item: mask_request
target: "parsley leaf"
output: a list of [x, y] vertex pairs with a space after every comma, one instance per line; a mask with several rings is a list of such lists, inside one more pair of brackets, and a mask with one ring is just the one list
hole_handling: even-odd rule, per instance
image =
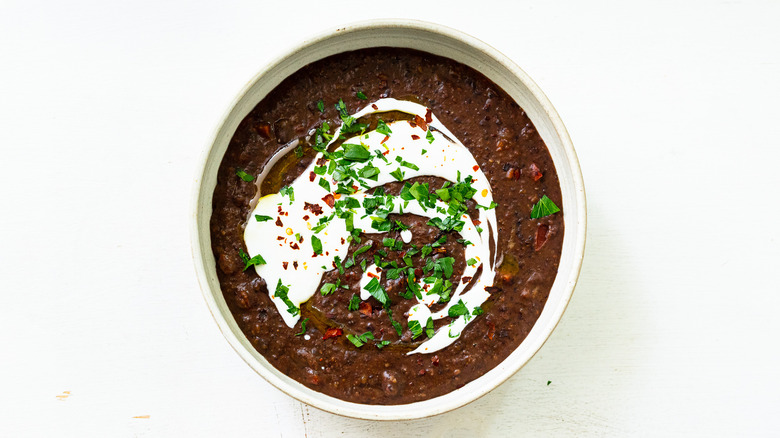
[[291, 204], [294, 200], [294, 190], [292, 186], [284, 186], [279, 191], [280, 195], [284, 196], [288, 196], [290, 199]]
[[412, 339], [414, 339], [418, 337], [423, 333], [423, 329], [420, 323], [416, 320], [412, 320], [408, 322], [408, 327], [409, 329], [412, 333]]
[[448, 316], [454, 318], [461, 316], [469, 315], [468, 309], [463, 301], [459, 299], [459, 302], [448, 309]]
[[560, 211], [560, 208], [549, 198], [545, 194], [533, 207], [531, 213], [531, 218], [536, 219], [548, 216]]
[[379, 119], [377, 125], [376, 131], [381, 134], [383, 134], [388, 136], [393, 133], [392, 132], [392, 131], [386, 123], [381, 119]]
[[433, 324], [433, 320], [432, 317], [429, 317], [426, 324], [426, 335], [428, 338], [432, 338], [434, 336], [435, 332]]
[[255, 215], [255, 218], [257, 222], [263, 222], [272, 220], [274, 219], [270, 216], [262, 215]]
[[322, 254], [322, 245], [321, 240], [317, 237], [313, 235], [312, 234], [311, 239], [312, 247], [315, 254]]
[[332, 283], [324, 283], [320, 289], [320, 291], [321, 295], [325, 296], [333, 293], [336, 289], [336, 285]]
[[366, 290], [384, 306], [389, 305], [389, 298], [386, 291], [375, 277], [372, 277], [368, 284], [363, 288]]
[[344, 159], [350, 161], [363, 162], [368, 161], [372, 154], [362, 145], [358, 144], [343, 144], [342, 146], [344, 149]]
[[257, 265], [263, 265], [267, 263], [260, 254], [258, 254], [251, 258], [242, 250], [244, 249], [239, 248], [239, 255], [245, 264], [243, 271], [246, 271], [250, 266]]
[[322, 113], [324, 113], [325, 109], [323, 100], [321, 99], [317, 102], [317, 106], [318, 110]]
[[365, 332], [364, 334], [358, 335], [347, 334], [346, 336], [349, 341], [358, 348], [362, 346], [370, 340], [372, 340], [375, 338], [371, 332]]
[[250, 182], [254, 180], [254, 176], [251, 175], [247, 173], [241, 169], [237, 168], [235, 172], [237, 176], [239, 176], [242, 180], [246, 182]]
[[309, 320], [309, 318], [306, 318], [302, 321], [301, 326], [301, 331], [298, 333], [294, 335], [296, 336], [300, 336], [304, 334], [305, 334], [306, 330], [307, 323]]
[[353, 294], [350, 300], [348, 305], [348, 309], [351, 311], [355, 311], [359, 309], [359, 305], [361, 301], [360, 297], [356, 294]]
[[394, 177], [396, 180], [401, 181], [403, 180], [404, 176], [404, 172], [399, 168], [392, 172], [390, 172], [390, 175]]
[[434, 140], [434, 138], [431, 130], [430, 129], [427, 131], [426, 138], [430, 145]]
[[330, 193], [331, 191], [331, 187], [329, 182], [323, 178], [321, 177], [318, 184], [328, 192]]
[[274, 297], [282, 299], [282, 300], [288, 307], [287, 311], [292, 315], [295, 316], [300, 313], [300, 309], [294, 305], [288, 297], [289, 287], [282, 284], [281, 278], [279, 279], [274, 293]]
[[361, 91], [358, 91], [356, 94], [357, 97], [362, 100], [366, 100], [368, 99], [366, 95]]

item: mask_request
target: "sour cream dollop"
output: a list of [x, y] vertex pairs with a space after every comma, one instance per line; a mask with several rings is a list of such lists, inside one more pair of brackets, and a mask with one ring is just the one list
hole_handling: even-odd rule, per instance
[[[439, 312], [432, 313], [429, 307], [443, 299], [443, 290], [436, 291], [421, 278], [416, 280], [421, 292], [408, 313], [407, 326], [424, 329], [434, 321], [444, 318], [453, 319], [409, 354], [435, 352], [453, 343], [467, 325], [478, 316], [480, 307], [491, 296], [487, 289], [494, 284], [496, 259], [490, 257], [490, 241], [497, 242], [497, 225], [491, 188], [487, 178], [468, 149], [424, 106], [412, 102], [386, 98], [374, 102], [351, 116], [353, 121], [372, 113], [398, 111], [415, 116], [418, 123], [402, 120], [387, 123], [385, 128], [354, 134], [345, 134], [346, 139], [337, 150], [357, 158], [353, 167], [359, 177], [352, 180], [353, 194], [335, 193], [348, 177], [339, 172], [331, 172], [334, 167], [324, 151], [319, 153], [308, 167], [291, 185], [276, 193], [259, 197], [245, 228], [244, 237], [249, 257], [261, 256], [268, 263], [255, 265], [256, 273], [266, 281], [272, 299], [286, 324], [293, 328], [300, 317], [300, 306], [317, 292], [323, 274], [346, 261], [350, 245], [363, 245], [353, 242], [353, 230], [358, 229], [365, 233], [380, 233], [376, 224], [383, 220], [373, 206], [376, 197], [366, 192], [387, 183], [422, 176], [438, 176], [454, 184], [466, 180], [475, 191], [472, 198], [485, 209], [479, 209], [477, 226], [466, 213], [454, 218], [449, 214], [446, 200], [434, 196], [426, 203], [395, 196], [384, 196], [384, 214], [415, 214], [442, 223], [455, 220], [462, 221], [462, 227], [456, 227], [465, 246], [465, 258], [473, 264], [467, 264], [457, 287], [446, 292], [447, 305]], [[361, 283], [361, 299], [377, 296], [365, 289], [372, 280], [384, 273], [372, 263], [365, 270]], [[297, 144], [293, 143], [270, 159], [258, 180], [262, 180], [278, 158]], [[405, 245], [412, 239], [411, 230], [400, 233]], [[353, 198], [350, 206], [334, 206], [334, 202]], [[343, 123], [327, 145], [336, 141], [344, 129]], [[475, 275], [482, 266], [482, 275]]]

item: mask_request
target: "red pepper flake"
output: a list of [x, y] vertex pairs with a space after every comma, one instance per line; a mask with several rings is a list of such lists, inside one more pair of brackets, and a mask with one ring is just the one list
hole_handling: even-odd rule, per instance
[[303, 218], [303, 220], [308, 221], [310, 217], [309, 215], [305, 215], [301, 218]]
[[412, 140], [418, 140], [421, 138], [417, 135], [411, 135]]
[[421, 117], [419, 115], [415, 115], [414, 120], [414, 121], [423, 131], [427, 131], [428, 129], [426, 121]]
[[545, 224], [539, 224], [536, 233], [535, 237], [534, 246], [535, 251], [539, 251], [544, 245], [548, 239], [549, 235], [549, 226]]
[[278, 206], [278, 213], [281, 214], [282, 214], [283, 210], [282, 212], [282, 207], [280, 206]]
[[479, 170], [479, 166], [478, 165], [475, 165], [474, 164], [473, 169], [475, 172]]
[[479, 226], [481, 223], [482, 222], [476, 219], [474, 220], [473, 221], [474, 225]]
[[530, 174], [531, 178], [535, 181], [537, 181], [543, 177], [543, 174], [537, 166], [533, 163], [529, 166]]
[[316, 178], [316, 173], [312, 171], [311, 171], [309, 175], [310, 182], [313, 182]]
[[329, 328], [327, 329], [326, 329], [325, 333], [322, 339], [325, 340], [332, 338], [336, 338], [342, 335], [343, 334], [343, 330], [339, 328]]
[[333, 195], [334, 194], [329, 194], [322, 198], [322, 199], [329, 207], [333, 208], [335, 203], [335, 199]]
[[472, 279], [472, 277], [470, 276], [463, 276], [461, 280], [463, 284], [470, 282]]
[[506, 176], [507, 179], [516, 180], [520, 179], [520, 171], [519, 169], [514, 167], [510, 167], [507, 171]]
[[306, 202], [304, 202], [304, 210], [308, 210], [312, 212], [315, 216], [317, 216], [323, 213], [322, 207], [318, 204], [313, 204]]
[[282, 227], [283, 227], [283, 224], [280, 218], [278, 216], [277, 219], [275, 223], [277, 226]]
[[296, 261], [294, 261], [293, 264], [294, 269], [297, 270], [298, 264], [298, 262]]
[[345, 245], [345, 241], [346, 242], [344, 238], [342, 236], [341, 241], [342, 246], [344, 243]]
[[258, 125], [256, 129], [258, 133], [258, 134], [267, 139], [271, 139], [270, 125], [268, 124], [263, 123], [263, 124]]
[[432, 121], [432, 110], [429, 108], [426, 109], [425, 119], [426, 123], [430, 124]]
[[283, 236], [279, 236], [278, 235], [277, 240], [283, 240], [286, 238]]
[[387, 150], [383, 152], [381, 152], [383, 153], [381, 154], [385, 156], [389, 154], [389, 151]]
[[317, 161], [317, 165], [319, 166], [323, 166], [328, 163], [327, 159], [323, 157], [320, 157]]
[[419, 372], [420, 377], [421, 376], [425, 375], [426, 372], [425, 369], [421, 369]]
[[431, 361], [434, 366], [438, 366], [439, 364], [439, 360], [438, 356], [433, 356]]
[[359, 187], [357, 185], [353, 185], [352, 188], [354, 191], [358, 191]]
[[488, 331], [487, 335], [488, 339], [492, 340], [494, 338], [495, 328], [495, 324], [492, 322], [488, 322]]
[[421, 268], [415, 268], [414, 273], [416, 278], [419, 278], [422, 274], [423, 272]]
[[303, 236], [300, 236], [298, 240], [299, 243], [302, 243], [304, 239], [303, 240]]
[[292, 245], [290, 245], [292, 249], [297, 250], [299, 249], [299, 247], [298, 243], [294, 242], [292, 243], [290, 244]]
[[284, 261], [286, 262], [282, 262], [283, 266], [283, 267], [286, 271], [288, 268], [288, 262]]
[[409, 123], [410, 127], [415, 128], [417, 127], [417, 124], [415, 122], [411, 121], [407, 122]]
[[371, 105], [374, 110], [378, 110], [378, 106], [375, 104], [373, 104]]
[[384, 144], [390, 137], [387, 135], [385, 135], [385, 137], [383, 139], [380, 143], [380, 144]]
[[380, 278], [379, 276], [370, 272], [367, 272], [367, 276], [378, 279]]
[[372, 315], [373, 309], [372, 305], [368, 302], [364, 301], [359, 304], [359, 312], [369, 317]]

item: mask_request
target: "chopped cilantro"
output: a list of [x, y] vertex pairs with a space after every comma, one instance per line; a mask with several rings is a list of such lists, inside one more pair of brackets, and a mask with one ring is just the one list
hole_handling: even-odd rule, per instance
[[412, 163], [405, 161], [401, 161], [400, 165], [414, 170], [419, 170], [419, 167], [416, 165]]
[[467, 265], [472, 266], [478, 263], [478, 262], [475, 258], [471, 258], [466, 261]]
[[459, 302], [448, 309], [448, 316], [454, 318], [461, 316], [469, 315], [468, 309], [463, 301], [459, 299]]
[[288, 196], [290, 199], [291, 204], [294, 200], [294, 188], [291, 186], [284, 186], [279, 191], [280, 195], [284, 196]]
[[476, 316], [480, 315], [484, 313], [484, 310], [479, 306], [477, 306], [473, 309], [472, 314], [472, 315]]
[[356, 94], [357, 97], [362, 100], [366, 100], [368, 99], [366, 95], [361, 91], [358, 91]]
[[323, 100], [321, 99], [317, 102], [317, 106], [318, 110], [322, 113], [324, 113], [325, 109]]
[[385, 290], [376, 278], [372, 277], [368, 284], [363, 288], [366, 290], [384, 306], [389, 306], [389, 298]]
[[494, 209], [497, 205], [498, 204], [494, 201], [493, 200], [489, 206], [484, 206], [477, 204], [476, 207], [479, 208], [486, 210]]
[[432, 338], [435, 334], [432, 317], [429, 317], [426, 324], [426, 335], [428, 338]]
[[370, 340], [372, 340], [375, 338], [371, 332], [366, 332], [361, 335], [357, 335], [347, 334], [346, 336], [348, 340], [354, 344], [358, 348], [362, 346]]
[[342, 146], [344, 149], [344, 159], [350, 161], [363, 162], [368, 161], [372, 154], [362, 145], [358, 144], [343, 144]]
[[321, 295], [325, 296], [333, 293], [336, 289], [336, 285], [332, 283], [324, 283], [320, 289], [320, 291]]
[[257, 265], [263, 265], [267, 263], [260, 254], [258, 254], [251, 258], [242, 250], [244, 249], [239, 248], [239, 254], [242, 260], [245, 264], [243, 271], [246, 271], [250, 266]]
[[421, 154], [421, 155], [425, 155], [427, 152], [427, 150], [426, 149], [422, 149]]
[[288, 307], [287, 311], [294, 316], [298, 315], [300, 313], [300, 309], [294, 305], [288, 297], [289, 287], [282, 284], [281, 278], [279, 279], [273, 296], [282, 300]]
[[274, 219], [270, 216], [262, 215], [255, 215], [255, 218], [257, 222], [263, 222], [272, 220]]
[[420, 323], [416, 320], [412, 320], [408, 322], [408, 327], [409, 329], [412, 333], [412, 339], [414, 339], [418, 337], [423, 333], [423, 329]]
[[434, 138], [431, 130], [430, 129], [427, 131], [426, 138], [430, 145], [434, 140]]
[[388, 340], [384, 340], [375, 344], [377, 348], [381, 349], [390, 344], [390, 341]]

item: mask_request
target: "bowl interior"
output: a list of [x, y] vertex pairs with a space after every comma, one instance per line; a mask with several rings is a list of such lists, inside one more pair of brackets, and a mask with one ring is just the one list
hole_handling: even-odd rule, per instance
[[[558, 322], [569, 300], [579, 273], [585, 240], [585, 197], [578, 162], [566, 130], [549, 101], [527, 75], [508, 59], [480, 41], [454, 30], [429, 23], [406, 21], [375, 21], [341, 28], [306, 42], [262, 71], [241, 91], [218, 128], [204, 155], [202, 172], [198, 176], [193, 204], [193, 255], [201, 286], [208, 305], [223, 334], [239, 355], [256, 371], [279, 389], [308, 404], [334, 413], [358, 418], [387, 420], [418, 418], [438, 414], [461, 406], [480, 397], [511, 376], [531, 358], [548, 337]], [[223, 297], [216, 273], [216, 265], [211, 247], [209, 227], [217, 170], [232, 136], [241, 120], [274, 88], [285, 78], [307, 64], [337, 53], [365, 48], [385, 46], [411, 48], [450, 58], [478, 70], [506, 91], [528, 114], [548, 147], [558, 173], [561, 185], [565, 226], [563, 250], [557, 276], [544, 309], [535, 325], [523, 343], [501, 364], [486, 374], [455, 391], [433, 399], [404, 405], [385, 406], [359, 404], [343, 401], [312, 390], [279, 372], [256, 351], [238, 327]]]

